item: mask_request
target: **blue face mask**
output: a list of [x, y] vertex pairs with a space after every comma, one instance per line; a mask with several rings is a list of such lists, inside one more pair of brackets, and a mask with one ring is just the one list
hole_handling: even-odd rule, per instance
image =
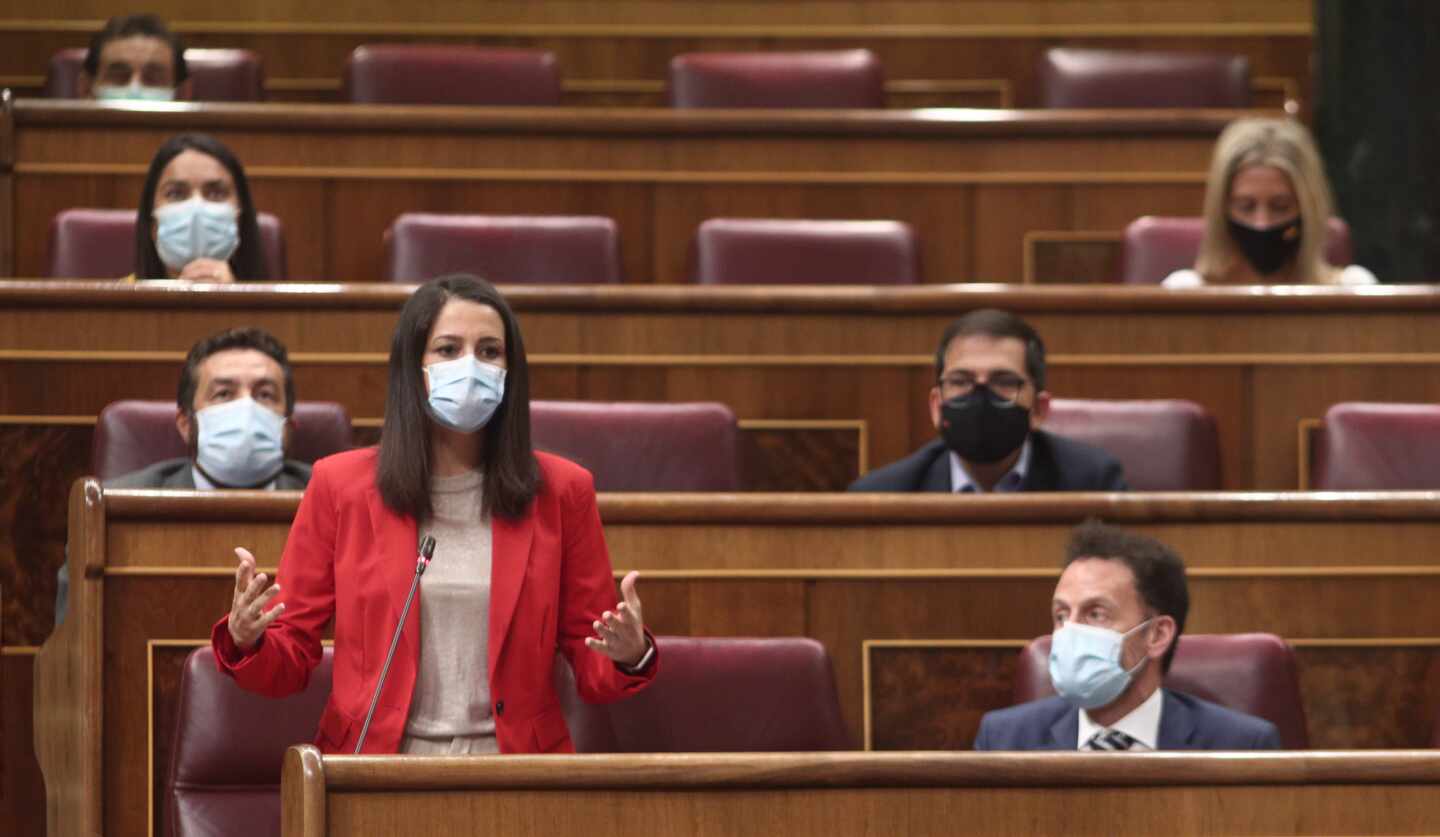
[[196, 462], [203, 473], [214, 482], [225, 487], [237, 488], [256, 487], [266, 484], [277, 477], [283, 465], [283, 434], [285, 418], [247, 397], [207, 407], [195, 412], [198, 434]]
[[433, 364], [426, 367], [429, 382], [428, 409], [435, 421], [448, 428], [466, 433], [475, 432], [488, 423], [504, 398], [505, 369], [481, 362], [468, 355], [457, 359]]
[[1148, 657], [1142, 658], [1133, 669], [1125, 670], [1121, 661], [1124, 640], [1132, 633], [1149, 624], [1153, 619], [1141, 623], [1125, 633], [1069, 621], [1053, 632], [1049, 661], [1049, 673], [1056, 692], [1075, 705], [1088, 710], [1104, 706], [1112, 702], [1122, 694], [1135, 674], [1145, 665]]
[[175, 88], [141, 85], [138, 81], [128, 85], [98, 85], [93, 88], [95, 99], [109, 101], [173, 101], [175, 97]]
[[239, 247], [238, 208], [228, 203], [209, 201], [197, 196], [182, 202], [169, 204], [156, 208], [153, 214], [156, 224], [156, 249], [163, 263], [172, 271], [178, 272], [191, 262], [199, 258], [208, 258], [223, 261], [228, 260]]

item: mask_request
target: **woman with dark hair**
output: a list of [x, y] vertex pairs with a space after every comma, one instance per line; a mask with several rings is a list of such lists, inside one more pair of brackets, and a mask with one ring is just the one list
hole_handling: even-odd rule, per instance
[[177, 135], [164, 142], [153, 156], [143, 188], [137, 215], [135, 279], [177, 279], [211, 282], [266, 279], [265, 257], [257, 219], [243, 167], [231, 150], [211, 136], [194, 133]]
[[[590, 474], [575, 463], [531, 450], [527, 359], [515, 316], [493, 285], [461, 274], [422, 285], [403, 307], [392, 341], [385, 417], [380, 445], [317, 461], [285, 545], [275, 584], [268, 587], [250, 552], [240, 548], [231, 612], [211, 632], [218, 665], [246, 689], [277, 697], [302, 690], [322, 655], [321, 630], [334, 619], [333, 688], [315, 741], [326, 753], [356, 752], [368, 710], [376, 707], [363, 747], [365, 752], [432, 754], [567, 752], [574, 750], [551, 679], [555, 652], [568, 657], [582, 698], [595, 703], [618, 699], [645, 686], [657, 671], [654, 639], [644, 630], [634, 571], [621, 582], [623, 601], [616, 605], [613, 576]], [[420, 594], [407, 614], [382, 695], [375, 695], [392, 637], [417, 573]], [[415, 555], [427, 537], [435, 538], [433, 564], [423, 570]]]

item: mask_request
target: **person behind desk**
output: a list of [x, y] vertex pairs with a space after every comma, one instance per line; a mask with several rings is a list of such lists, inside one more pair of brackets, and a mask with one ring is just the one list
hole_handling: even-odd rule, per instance
[[591, 474], [572, 462], [531, 449], [527, 361], [517, 320], [499, 292], [482, 280], [459, 274], [423, 284], [404, 305], [392, 340], [385, 414], [380, 446], [320, 459], [289, 533], [274, 586], [241, 548], [231, 609], [211, 632], [218, 665], [246, 689], [277, 698], [303, 689], [322, 656], [322, 629], [334, 620], [334, 681], [315, 741], [325, 753], [354, 752], [416, 569], [417, 549], [427, 535], [435, 537], [434, 559], [423, 575], [364, 745], [365, 752], [427, 754], [568, 752], [574, 750], [551, 678], [557, 650], [569, 659], [581, 698], [594, 703], [617, 699], [647, 686], [657, 670], [655, 644], [644, 628], [634, 571], [624, 578], [618, 607]]
[[1323, 257], [1334, 201], [1319, 153], [1305, 126], [1292, 119], [1243, 119], [1230, 124], [1219, 137], [1211, 164], [1204, 205], [1205, 230], [1194, 269], [1177, 270], [1161, 282], [1167, 288], [1197, 287], [1207, 284], [1312, 284], [1353, 286], [1375, 285], [1376, 277], [1363, 266], [1332, 266]]
[[929, 415], [940, 437], [909, 456], [859, 478], [848, 490], [874, 492], [886, 491], [971, 493], [1031, 491], [1127, 491], [1121, 464], [1103, 450], [1039, 429], [1049, 412], [1050, 394], [1046, 389], [1045, 350], [1040, 337], [1028, 323], [1008, 312], [985, 308], [964, 315], [946, 328], [935, 356], [936, 385], [929, 392]]
[[188, 93], [188, 72], [182, 40], [168, 28], [162, 19], [151, 13], [112, 17], [91, 39], [78, 82], [78, 95], [108, 101], [134, 100], [147, 101], [171, 101]]
[[190, 133], [174, 136], [161, 145], [152, 159], [141, 194], [136, 224], [135, 273], [127, 279], [174, 279], [203, 282], [226, 283], [241, 280], [266, 280], [267, 276], [264, 247], [245, 172], [238, 158], [220, 141], [206, 134]]
[[[284, 344], [260, 328], [235, 328], [212, 335], [192, 345], [182, 368], [177, 397], [176, 430], [188, 446], [188, 456], [164, 460], [104, 482], [104, 488], [194, 490], [231, 489], [304, 490], [311, 476], [310, 465], [282, 457], [290, 438], [290, 419], [295, 407], [293, 373]], [[68, 561], [57, 571], [56, 626], [62, 623], [68, 610]]]
[[1272, 723], [1161, 687], [1163, 675], [1169, 670], [1188, 613], [1189, 601], [1184, 563], [1173, 551], [1156, 540], [1091, 521], [1074, 531], [1052, 603], [1053, 632], [1048, 670], [1057, 695], [985, 714], [974, 745], [977, 750], [1245, 750], [1281, 748], [1278, 730]]

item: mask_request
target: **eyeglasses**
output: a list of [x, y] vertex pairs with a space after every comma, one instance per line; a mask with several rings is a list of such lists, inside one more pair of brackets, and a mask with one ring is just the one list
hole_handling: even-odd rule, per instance
[[[999, 372], [989, 376], [983, 385], [998, 399], [1005, 402], [1014, 402], [1023, 391], [1028, 381], [1024, 378], [1009, 372]], [[977, 377], [966, 372], [953, 372], [942, 377], [939, 381], [942, 392], [948, 398], [962, 397], [971, 393], [980, 382]]]

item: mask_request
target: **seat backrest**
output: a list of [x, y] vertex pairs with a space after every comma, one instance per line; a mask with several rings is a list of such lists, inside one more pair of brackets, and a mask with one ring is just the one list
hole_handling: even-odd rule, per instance
[[829, 284], [898, 285], [918, 283], [920, 276], [918, 242], [912, 228], [904, 222], [888, 220], [812, 220], [719, 218], [704, 220], [695, 233], [691, 251], [692, 280], [700, 284]]
[[885, 106], [884, 76], [878, 57], [867, 49], [793, 52], [721, 52], [680, 54], [670, 61], [668, 96], [672, 108], [812, 108], [835, 109], [881, 108]]
[[738, 419], [728, 406], [710, 402], [680, 403], [533, 401], [530, 408], [534, 448], [569, 458], [591, 471], [598, 491], [736, 491], [740, 486]]
[[569, 662], [557, 654], [554, 672], [555, 685], [578, 753], [632, 752], [767, 752], [845, 750], [854, 746], [842, 717], [830, 659], [823, 644], [805, 637], [752, 639], [664, 636], [656, 639], [661, 662], [654, 682], [638, 694], [608, 705], [588, 705], [579, 700]]
[[1215, 420], [1204, 408], [1194, 402], [1179, 400], [1097, 400], [1056, 398], [1051, 401], [1050, 412], [1043, 429], [1102, 448], [1121, 462], [1129, 487], [1139, 491], [1212, 491], [1221, 489], [1220, 453]]
[[526, 216], [407, 213], [399, 215], [385, 234], [385, 278], [397, 282], [421, 282], [450, 273], [463, 272], [476, 274], [494, 283], [613, 284], [621, 281], [618, 225], [610, 218], [594, 216]]
[[441, 44], [375, 44], [358, 46], [345, 61], [342, 99], [351, 103], [510, 106], [551, 106], [561, 104], [560, 74], [554, 53], [543, 50], [501, 48]]
[[1145, 51], [1057, 47], [1045, 51], [1040, 60], [1041, 107], [1048, 108], [1250, 108], [1250, 65], [1247, 56], [1191, 52]]
[[[135, 271], [135, 228], [137, 213], [129, 209], [106, 209], [74, 208], [58, 212], [50, 224], [48, 251], [48, 277], [53, 278], [121, 278]], [[286, 256], [283, 229], [278, 217], [261, 211], [257, 216], [269, 279], [282, 280], [287, 279]]]
[[[191, 48], [185, 51], [190, 87], [189, 101], [261, 101], [265, 100], [263, 60], [257, 52], [244, 49]], [[83, 48], [66, 48], [51, 55], [44, 91], [47, 98], [76, 98], [79, 92], [79, 82], [87, 49]]]
[[[187, 447], [174, 426], [178, 407], [172, 401], [123, 400], [108, 404], [99, 415], [92, 443], [91, 472], [104, 482], [164, 460], [188, 456]], [[293, 424], [286, 455], [288, 459], [311, 463], [320, 458], [350, 449], [353, 443], [350, 418], [343, 405], [332, 402], [312, 402], [298, 401], [292, 419]]]
[[1322, 432], [1316, 434], [1311, 456], [1311, 488], [1315, 490], [1440, 490], [1440, 405], [1350, 402], [1333, 405], [1325, 414]]
[[[1282, 638], [1266, 633], [1217, 635], [1181, 635], [1170, 671], [1164, 678], [1165, 687], [1273, 722], [1286, 749], [1305, 749], [1309, 747], [1306, 722], [1293, 649]], [[1020, 652], [1011, 697], [1018, 704], [1055, 694], [1047, 671], [1051, 636], [1036, 637]]]
[[[1159, 284], [1173, 271], [1193, 268], [1204, 236], [1205, 223], [1202, 217], [1168, 217], [1144, 216], [1130, 223], [1123, 234], [1121, 280], [1125, 284]], [[1343, 267], [1351, 264], [1353, 252], [1349, 227], [1343, 219], [1332, 217], [1327, 224], [1327, 234], [1324, 255], [1329, 264]]]
[[331, 689], [333, 650], [327, 646], [304, 691], [280, 700], [245, 691], [218, 669], [212, 648], [206, 646], [193, 651], [184, 662], [180, 682], [167, 791], [168, 833], [174, 837], [227, 834], [280, 835], [280, 780], [284, 751], [291, 745], [312, 742]]

